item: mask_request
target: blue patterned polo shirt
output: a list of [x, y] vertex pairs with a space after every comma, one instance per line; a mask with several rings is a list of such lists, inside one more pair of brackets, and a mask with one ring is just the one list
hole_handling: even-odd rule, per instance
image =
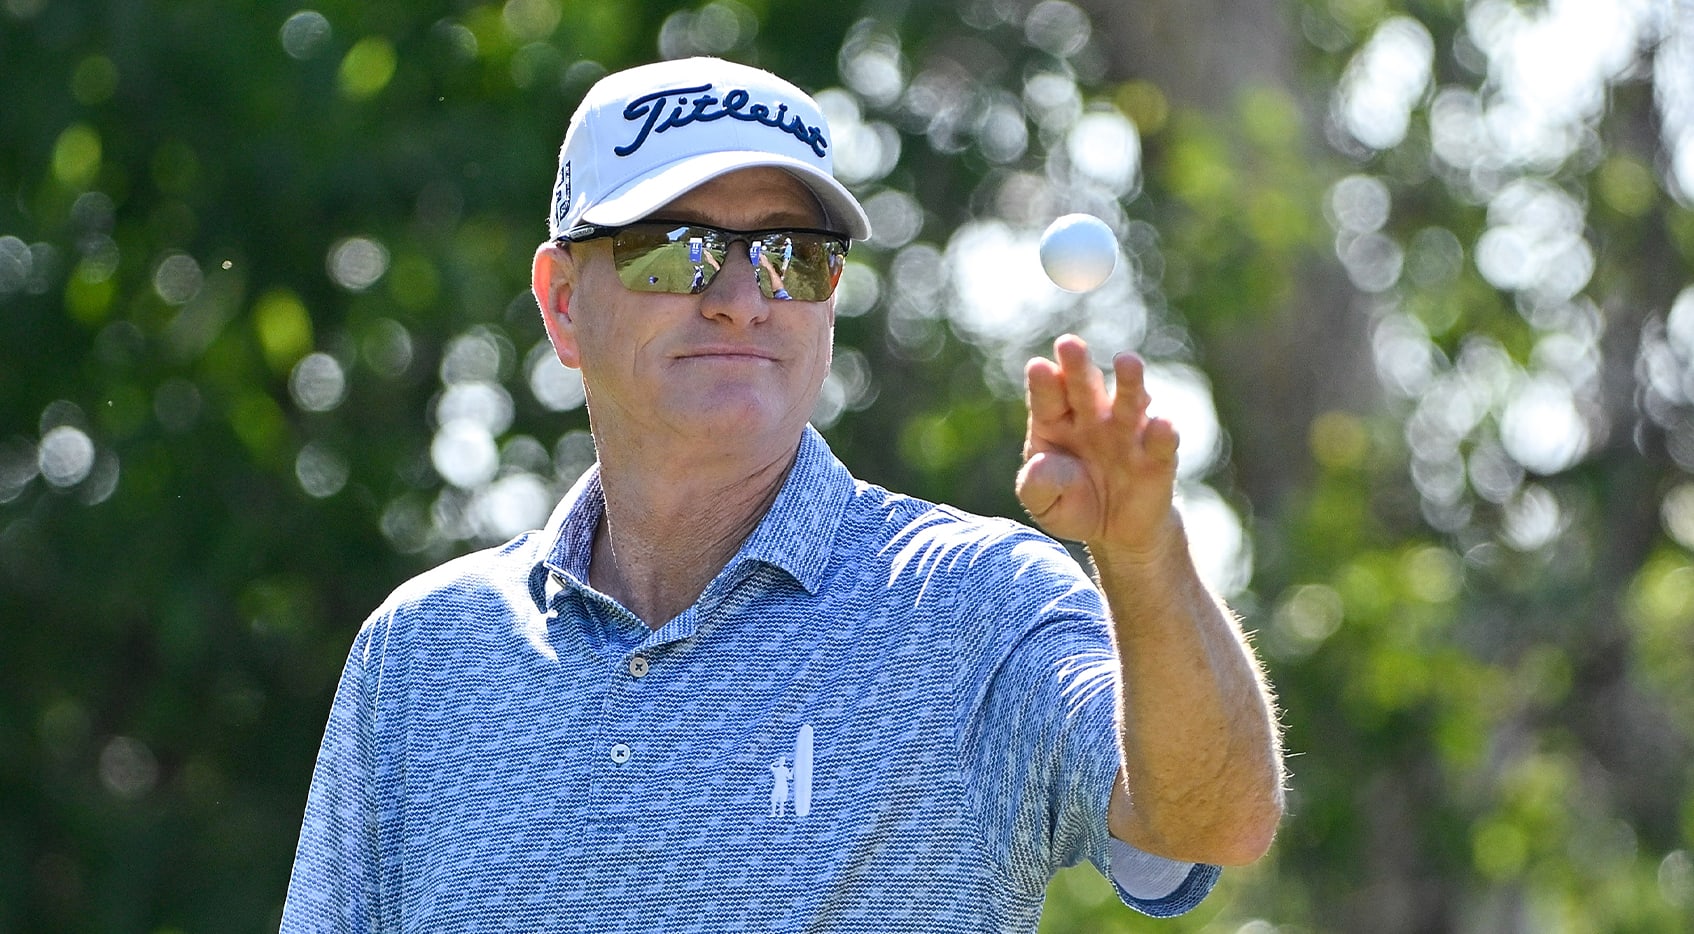
[[1062, 546], [1016, 522], [978, 517], [857, 482], [810, 428], [771, 511], [693, 605], [655, 631], [588, 583], [589, 551], [604, 500], [593, 469], [565, 497], [544, 529], [451, 562], [402, 586], [360, 629], [340, 683], [313, 778], [283, 920], [283, 932], [826, 931], [927, 932], [1035, 931], [1047, 883], [1057, 869], [1089, 858], [1112, 880], [1126, 905], [1159, 917], [1189, 910], [1213, 887], [1218, 869], [1153, 857], [1110, 838], [1105, 814], [1120, 760], [1114, 735], [1116, 669], [1099, 592]]

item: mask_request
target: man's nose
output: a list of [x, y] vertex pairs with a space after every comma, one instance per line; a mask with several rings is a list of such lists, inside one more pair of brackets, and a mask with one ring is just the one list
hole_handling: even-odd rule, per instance
[[770, 311], [768, 301], [763, 295], [756, 278], [758, 267], [752, 260], [748, 243], [738, 240], [729, 244], [722, 267], [701, 295], [701, 313], [710, 317], [722, 317], [743, 324], [753, 324], [766, 318]]

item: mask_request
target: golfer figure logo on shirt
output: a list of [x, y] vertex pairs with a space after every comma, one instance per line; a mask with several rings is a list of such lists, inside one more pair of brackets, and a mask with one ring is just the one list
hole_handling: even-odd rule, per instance
[[795, 742], [793, 767], [788, 766], [786, 756], [772, 761], [769, 767], [772, 775], [771, 803], [769, 817], [786, 817], [789, 801], [793, 802], [795, 817], [806, 817], [811, 811], [814, 730], [810, 724], [804, 724], [799, 728]]
[[787, 766], [785, 758], [779, 758], [771, 763], [770, 768], [773, 778], [770, 816], [774, 817], [785, 816], [790, 794], [789, 783], [794, 771]]

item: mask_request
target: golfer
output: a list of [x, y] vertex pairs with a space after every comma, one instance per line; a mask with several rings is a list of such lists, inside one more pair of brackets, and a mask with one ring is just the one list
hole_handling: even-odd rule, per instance
[[282, 925], [283, 931], [717, 931], [1034, 932], [1051, 875], [1084, 859], [1095, 863], [1129, 907], [1160, 917], [1191, 909], [1213, 887], [1222, 865], [1250, 863], [1267, 850], [1282, 812], [1280, 747], [1269, 692], [1234, 618], [1198, 579], [1172, 498], [1177, 438], [1171, 424], [1148, 416], [1141, 361], [1120, 353], [1111, 390], [1075, 336], [1027, 366], [1029, 427], [1017, 495], [1046, 534], [1087, 543], [1093, 578], [1055, 540], [1025, 525], [918, 500], [855, 479], [807, 422], [830, 366], [835, 292], [851, 243], [870, 235], [863, 208], [830, 174], [834, 140], [816, 103], [794, 85], [761, 70], [703, 57], [644, 66], [606, 76], [587, 93], [564, 138], [546, 242], [534, 254], [533, 290], [558, 359], [582, 373], [597, 460], [538, 531], [451, 562], [400, 587], [360, 628], [338, 689], [313, 777]]

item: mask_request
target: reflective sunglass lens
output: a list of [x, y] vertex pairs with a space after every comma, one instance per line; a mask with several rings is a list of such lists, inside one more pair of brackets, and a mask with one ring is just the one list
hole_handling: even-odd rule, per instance
[[748, 255], [762, 294], [769, 298], [821, 301], [832, 295], [844, 263], [846, 243], [827, 234], [797, 231], [770, 231], [751, 236], [694, 225], [639, 224], [620, 229], [612, 237], [614, 263], [623, 284], [634, 291], [695, 294], [707, 287], [725, 262], [730, 244], [740, 239], [747, 243]]

